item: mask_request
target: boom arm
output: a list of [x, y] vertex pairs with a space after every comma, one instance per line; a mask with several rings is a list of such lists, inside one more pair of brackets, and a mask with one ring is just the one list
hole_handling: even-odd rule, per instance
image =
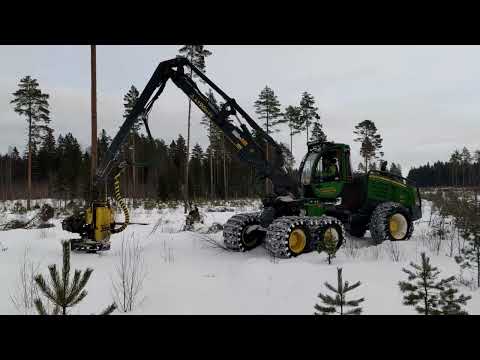
[[[152, 139], [148, 125], [148, 115], [153, 104], [164, 90], [166, 84], [169, 79], [178, 87], [199, 107], [202, 112], [222, 130], [225, 135], [233, 144], [240, 159], [254, 166], [260, 179], [268, 178], [272, 181], [274, 194], [278, 196], [291, 195], [298, 197], [299, 191], [297, 180], [290, 176], [284, 166], [284, 160], [280, 146], [237, 104], [235, 100], [227, 95], [202, 72], [183, 56], [160, 63], [141, 94], [132, 110], [122, 125], [107, 151], [105, 157], [97, 171], [95, 185], [106, 180], [118, 155], [121, 146], [126, 139], [132, 127], [138, 118], [142, 117], [150, 139]], [[214, 104], [201, 92], [196, 84], [189, 76], [185, 75], [184, 66], [188, 66], [193, 72], [223, 98], [224, 104], [220, 108]], [[263, 148], [255, 140], [246, 125], [242, 123], [237, 113], [246, 121], [255, 132], [257, 137], [268, 143], [275, 154], [271, 160], [267, 160]], [[237, 119], [238, 127], [227, 119], [232, 115]]]

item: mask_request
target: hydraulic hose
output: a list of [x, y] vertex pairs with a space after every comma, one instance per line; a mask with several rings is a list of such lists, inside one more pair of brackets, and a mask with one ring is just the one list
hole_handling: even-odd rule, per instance
[[129, 214], [128, 209], [121, 195], [120, 190], [120, 176], [122, 172], [121, 170], [114, 178], [114, 193], [116, 202], [119, 204], [123, 211], [124, 215], [124, 222], [119, 228], [110, 230], [112, 234], [115, 234], [121, 232], [125, 230], [129, 223]]

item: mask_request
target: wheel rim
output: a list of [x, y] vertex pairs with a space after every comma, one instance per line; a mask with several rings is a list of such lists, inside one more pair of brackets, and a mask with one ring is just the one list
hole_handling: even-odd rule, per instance
[[340, 236], [338, 232], [335, 228], [331, 227], [330, 227], [325, 231], [324, 236], [324, 242], [333, 241], [334, 241], [337, 246]]
[[391, 216], [389, 222], [389, 228], [391, 236], [396, 240], [400, 240], [404, 238], [406, 236], [408, 229], [408, 224], [407, 220], [404, 215], [398, 213]]
[[301, 229], [295, 229], [295, 230], [291, 232], [288, 242], [289, 242], [289, 247], [292, 252], [296, 254], [299, 254], [305, 249], [306, 245], [306, 236], [305, 232]]

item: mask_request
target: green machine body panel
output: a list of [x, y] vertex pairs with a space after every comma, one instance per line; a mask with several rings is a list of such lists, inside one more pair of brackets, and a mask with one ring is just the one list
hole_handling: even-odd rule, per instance
[[[303, 160], [300, 169], [302, 190], [305, 201], [305, 211], [308, 216], [320, 216], [325, 214], [332, 213], [332, 207], [341, 212], [347, 212], [354, 216], [358, 215], [368, 220], [371, 213], [378, 204], [386, 202], [393, 202], [401, 204], [410, 211], [414, 220], [421, 218], [421, 200], [418, 188], [408, 179], [383, 171], [372, 170], [365, 174], [357, 174], [353, 177], [350, 159], [350, 149], [349, 145], [329, 142], [314, 142], [308, 144], [308, 151]], [[336, 170], [335, 176], [331, 176], [331, 172], [327, 171], [332, 167], [332, 159]], [[336, 200], [342, 199], [340, 203]], [[348, 215], [344, 218], [348, 220]]]

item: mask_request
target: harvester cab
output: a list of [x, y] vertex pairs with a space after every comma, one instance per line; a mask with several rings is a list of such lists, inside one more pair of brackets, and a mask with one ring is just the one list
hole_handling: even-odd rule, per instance
[[335, 201], [342, 192], [344, 184], [352, 179], [350, 159], [350, 146], [343, 144], [338, 144], [331, 142], [325, 142], [318, 141], [308, 143], [308, 151], [300, 166], [301, 182], [303, 190], [303, 196], [306, 198], [312, 198], [320, 200], [328, 200]]

